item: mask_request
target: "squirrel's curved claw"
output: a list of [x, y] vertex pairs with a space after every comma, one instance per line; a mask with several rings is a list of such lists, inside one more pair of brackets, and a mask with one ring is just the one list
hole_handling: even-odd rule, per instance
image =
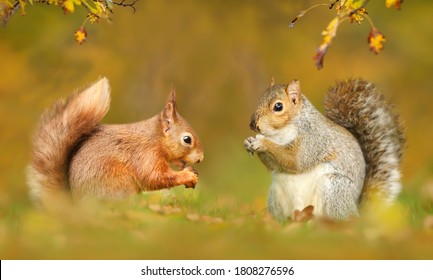
[[244, 145], [245, 150], [250, 154], [248, 155], [252, 156], [254, 155], [254, 151], [252, 145], [252, 139], [250, 139], [254, 137], [250, 137], [246, 139], [245, 138], [243, 145], [244, 143]]
[[253, 156], [255, 152], [264, 150], [263, 149], [262, 142], [264, 138], [265, 137], [259, 134], [255, 137], [248, 137], [244, 142], [244, 146], [248, 153], [252, 156]]

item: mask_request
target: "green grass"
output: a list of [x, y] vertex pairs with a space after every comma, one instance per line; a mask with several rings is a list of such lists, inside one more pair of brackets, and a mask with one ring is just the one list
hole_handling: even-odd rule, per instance
[[139, 195], [127, 201], [115, 203], [88, 203], [72, 206], [63, 205], [58, 211], [46, 212], [35, 209], [25, 200], [14, 202], [2, 209], [0, 225], [0, 251], [2, 259], [431, 259], [433, 255], [433, 228], [426, 228], [423, 224], [424, 219], [432, 213], [431, 202], [426, 204], [418, 199], [414, 194], [404, 193], [400, 196], [399, 204], [384, 213], [374, 213], [348, 223], [331, 223], [319, 220], [313, 220], [306, 223], [278, 223], [268, 216], [260, 199], [241, 205], [226, 204], [223, 200], [219, 206], [210, 199], [203, 198], [198, 191], [190, 191], [179, 187], [172, 190]]

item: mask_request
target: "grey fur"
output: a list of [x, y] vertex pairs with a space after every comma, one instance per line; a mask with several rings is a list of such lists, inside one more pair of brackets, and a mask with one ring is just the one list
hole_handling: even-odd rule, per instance
[[[275, 85], [266, 90], [261, 97], [251, 119], [251, 128], [262, 134], [247, 138], [244, 143], [246, 150], [251, 153], [256, 152], [261, 160], [273, 174], [273, 180], [268, 197], [268, 209], [274, 217], [281, 220], [293, 215], [294, 210], [303, 210], [310, 202], [315, 207], [314, 214], [321, 215], [336, 219], [346, 219], [359, 214], [359, 202], [366, 199], [373, 193], [379, 193], [388, 202], [393, 201], [400, 190], [400, 178], [399, 167], [405, 139], [399, 120], [371, 83], [358, 79], [340, 82], [330, 90], [325, 100], [326, 117], [322, 115], [300, 91], [299, 82], [295, 81], [288, 85]], [[286, 103], [285, 108], [291, 108], [283, 115], [272, 111], [272, 104], [281, 100]], [[288, 132], [293, 135], [286, 144], [275, 143], [275, 139], [283, 139]], [[293, 93], [299, 92], [300, 100], [290, 103], [291, 98], [288, 89]], [[314, 187], [309, 187], [310, 182]]]
[[352, 79], [345, 82], [340, 82], [330, 89], [325, 99], [325, 106], [326, 116], [336, 123], [346, 128], [356, 137], [359, 142], [363, 152], [367, 166], [365, 184], [361, 202], [365, 202], [371, 196], [376, 196], [388, 202], [394, 201], [401, 189], [399, 165], [401, 161], [406, 140], [403, 127], [398, 115], [394, 113], [390, 104], [385, 101], [383, 95], [380, 94], [372, 83], [361, 79]]

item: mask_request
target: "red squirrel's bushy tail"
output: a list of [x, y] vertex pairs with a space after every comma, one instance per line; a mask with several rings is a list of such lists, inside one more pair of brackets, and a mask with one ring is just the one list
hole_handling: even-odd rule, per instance
[[363, 192], [360, 201], [361, 203], [379, 198], [381, 201], [390, 202], [394, 201], [401, 189], [399, 166], [402, 158], [405, 142], [405, 137], [401, 123], [397, 114], [393, 113], [391, 105], [385, 101], [383, 97], [372, 83], [359, 79], [351, 79], [347, 81], [340, 82], [330, 89], [325, 99], [325, 111], [328, 118], [347, 129], [356, 137], [359, 142], [365, 158], [367, 168]]
[[27, 179], [32, 200], [40, 206], [44, 205], [50, 195], [64, 193], [68, 188], [68, 166], [71, 154], [74, 149], [80, 142], [84, 138], [97, 128], [98, 124], [108, 111], [110, 102], [110, 88], [107, 78], [102, 78], [87, 88], [74, 94], [65, 100], [60, 100], [42, 114], [33, 136], [32, 140], [33, 148], [32, 159], [27, 171]]

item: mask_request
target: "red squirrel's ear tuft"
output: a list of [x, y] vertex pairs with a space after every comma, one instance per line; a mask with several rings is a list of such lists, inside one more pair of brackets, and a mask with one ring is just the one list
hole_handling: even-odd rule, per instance
[[172, 84], [171, 89], [167, 102], [167, 104], [169, 103], [173, 104], [173, 106], [176, 110], [176, 95], [175, 88], [174, 84]]
[[171, 91], [163, 111], [162, 114], [162, 120], [164, 133], [168, 133], [176, 119], [176, 95], [174, 85], [172, 85]]
[[301, 99], [301, 91], [300, 84], [299, 80], [294, 80], [288, 84], [285, 89], [286, 94], [287, 94], [291, 101], [294, 105], [297, 105]]

